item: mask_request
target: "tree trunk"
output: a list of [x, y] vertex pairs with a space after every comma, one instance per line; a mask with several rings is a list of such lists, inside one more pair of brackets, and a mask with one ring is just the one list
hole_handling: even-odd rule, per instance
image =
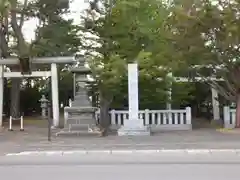
[[[21, 78], [12, 78], [11, 81], [11, 99], [10, 114], [12, 117], [16, 119], [20, 117], [20, 92]], [[14, 68], [13, 66], [12, 71], [16, 71], [19, 69], [15, 67]]]
[[14, 118], [19, 118], [20, 116], [20, 89], [21, 79], [17, 78], [12, 78], [11, 84], [12, 82], [11, 91], [11, 107], [10, 112], [11, 110], [11, 116]]
[[237, 100], [236, 105], [237, 103], [236, 112], [236, 128], [240, 128], [240, 92], [239, 90], [237, 96]]
[[102, 127], [107, 130], [109, 127], [111, 123], [110, 121], [109, 114], [109, 109], [110, 101], [108, 99], [101, 95], [101, 92], [100, 94], [100, 123], [101, 127]]
[[[25, 60], [21, 58], [24, 58], [29, 56], [29, 49], [27, 44], [24, 38], [22, 30], [22, 27], [24, 19], [24, 13], [21, 14], [20, 22], [18, 25], [18, 20], [16, 11], [10, 11], [11, 17], [11, 26], [15, 35], [17, 40], [18, 54], [20, 62], [20, 64], [22, 67]], [[20, 113], [19, 108], [20, 110], [20, 91], [21, 79], [19, 78], [12, 78], [11, 97], [11, 108], [10, 113], [13, 118], [18, 118], [20, 117]], [[14, 1], [10, 1], [12, 10], [17, 8], [17, 0], [12, 0]], [[19, 71], [19, 65], [11, 68], [12, 71]], [[27, 0], [24, 0], [24, 7], [28, 6], [27, 5]]]

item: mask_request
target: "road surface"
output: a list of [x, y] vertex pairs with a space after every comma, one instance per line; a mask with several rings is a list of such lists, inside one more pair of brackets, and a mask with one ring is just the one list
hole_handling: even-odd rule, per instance
[[4, 157], [0, 158], [0, 173], [1, 179], [14, 180], [18, 179], [31, 180], [76, 180], [80, 179], [87, 180], [161, 180], [212, 180], [239, 180], [240, 159], [240, 155], [228, 153], [226, 154], [222, 153], [214, 155], [206, 154], [197, 154], [189, 155], [183, 154], [173, 155], [167, 154], [163, 155], [155, 154], [134, 154], [108, 155], [99, 153], [98, 155], [80, 155], [52, 156], [20, 156]]

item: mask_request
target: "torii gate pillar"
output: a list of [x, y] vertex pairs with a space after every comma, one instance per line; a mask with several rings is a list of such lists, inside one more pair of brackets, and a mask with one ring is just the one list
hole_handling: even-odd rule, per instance
[[51, 66], [51, 79], [52, 77], [51, 81], [52, 97], [52, 104], [53, 116], [53, 120], [52, 124], [54, 127], [58, 127], [60, 122], [59, 111], [59, 100], [58, 79], [57, 69], [57, 65], [56, 63], [52, 63]]

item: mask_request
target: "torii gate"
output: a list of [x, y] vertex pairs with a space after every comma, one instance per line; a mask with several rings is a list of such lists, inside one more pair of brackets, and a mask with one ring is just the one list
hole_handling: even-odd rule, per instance
[[[218, 98], [218, 94], [217, 90], [212, 87], [211, 88], [212, 101], [213, 115], [213, 120], [217, 121], [220, 120], [220, 111]], [[203, 82], [209, 79], [209, 80], [220, 81], [224, 81], [224, 79], [211, 77], [208, 77], [205, 79], [201, 77], [195, 77], [194, 80], [190, 80], [189, 78], [185, 77], [173, 77], [173, 74], [171, 73], [170, 72], [167, 76], [174, 79], [174, 81], [179, 82]], [[168, 92], [168, 97], [171, 101], [171, 87]], [[167, 103], [166, 105], [167, 109], [171, 109], [171, 103]]]
[[69, 64], [75, 62], [75, 58], [73, 57], [46, 57], [44, 58], [34, 58], [30, 59], [30, 63], [35, 64], [51, 64], [51, 71], [33, 71], [28, 74], [23, 74], [20, 72], [4, 72], [4, 65], [16, 65], [20, 64], [19, 59], [15, 58], [4, 59], [0, 59], [0, 128], [3, 124], [3, 102], [4, 96], [3, 98], [4, 90], [4, 78], [15, 78], [36, 77], [51, 77], [52, 101], [53, 121], [53, 126], [58, 128], [60, 120], [59, 115], [59, 106], [58, 79], [57, 68], [57, 64]]

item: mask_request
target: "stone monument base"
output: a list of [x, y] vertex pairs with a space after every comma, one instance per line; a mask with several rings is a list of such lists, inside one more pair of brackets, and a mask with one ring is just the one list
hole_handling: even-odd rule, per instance
[[59, 132], [55, 134], [58, 136], [59, 135], [68, 135], [75, 134], [79, 135], [84, 134], [98, 134], [99, 136], [103, 136], [105, 129], [103, 129], [96, 124], [96, 121], [94, 117], [95, 111], [98, 110], [94, 107], [78, 107], [74, 106], [76, 107], [66, 107], [64, 108], [65, 118], [64, 128]]
[[143, 121], [141, 120], [126, 120], [124, 124], [125, 125], [121, 127], [118, 131], [118, 136], [150, 136], [151, 134], [150, 128], [148, 126], [144, 126], [141, 122]]

